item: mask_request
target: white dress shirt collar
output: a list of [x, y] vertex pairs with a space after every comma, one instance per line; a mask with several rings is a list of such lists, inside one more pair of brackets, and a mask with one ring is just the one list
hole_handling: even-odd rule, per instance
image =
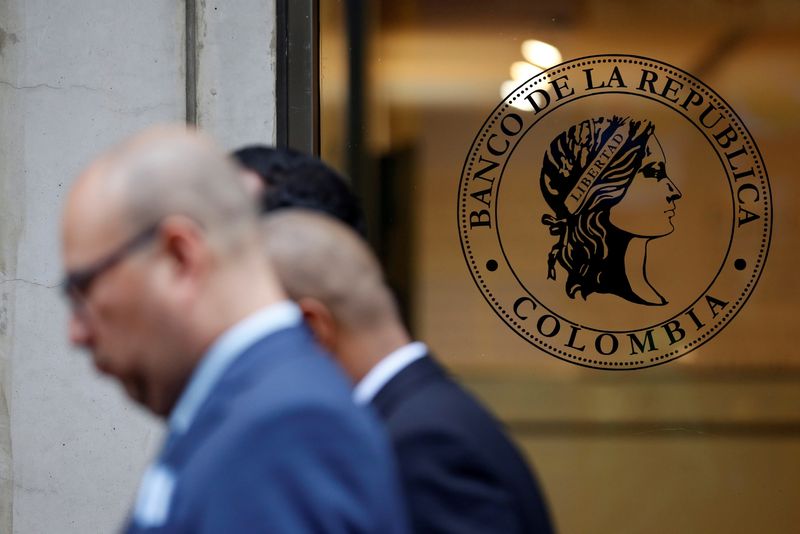
[[368, 372], [356, 385], [353, 392], [353, 399], [356, 404], [363, 405], [368, 404], [390, 380], [409, 365], [428, 353], [428, 347], [423, 342], [413, 342], [397, 349], [385, 357]]
[[202, 358], [192, 374], [189, 383], [184, 389], [169, 418], [169, 428], [171, 432], [181, 434], [186, 432], [190, 426], [196, 413], [226, 369], [248, 348], [262, 338], [277, 331], [301, 324], [302, 314], [297, 305], [289, 301], [282, 301], [257, 311], [231, 327], [216, 339]]

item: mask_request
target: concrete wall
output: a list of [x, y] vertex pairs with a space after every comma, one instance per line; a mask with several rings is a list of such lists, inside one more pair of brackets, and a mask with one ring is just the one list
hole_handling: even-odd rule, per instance
[[252, 143], [275, 143], [275, 0], [219, 0], [215, 2], [199, 2], [197, 17], [197, 125], [210, 133], [228, 148], [233, 149]]
[[[187, 83], [196, 85], [196, 106], [188, 111], [227, 148], [247, 142], [272, 142], [274, 138], [274, 0], [239, 0], [214, 3], [149, 0], [51, 2], [44, 0], [8, 0], [0, 3], [0, 533], [71, 533], [116, 531], [129, 507], [144, 466], [160, 445], [162, 425], [128, 402], [116, 384], [95, 374], [88, 356], [68, 348], [66, 337], [67, 310], [57, 288], [61, 275], [59, 256], [59, 218], [65, 192], [78, 172], [99, 152], [142, 128], [155, 123], [182, 121], [187, 117]], [[197, 36], [189, 45], [190, 61], [195, 60], [197, 77], [187, 79], [186, 6], [196, 9]]]

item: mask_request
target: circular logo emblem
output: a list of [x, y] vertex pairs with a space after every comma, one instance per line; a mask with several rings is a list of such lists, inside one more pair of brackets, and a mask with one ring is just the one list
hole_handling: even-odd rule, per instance
[[612, 55], [580, 58], [549, 69], [519, 86], [492, 112], [473, 142], [461, 175], [458, 196], [458, 224], [463, 252], [474, 280], [490, 306], [511, 329], [538, 348], [573, 364], [605, 369], [637, 369], [669, 362], [703, 345], [725, 327], [747, 301], [763, 270], [771, 235], [771, 195], [766, 170], [757, 146], [739, 117], [721, 97], [695, 77], [663, 62], [636, 56]]

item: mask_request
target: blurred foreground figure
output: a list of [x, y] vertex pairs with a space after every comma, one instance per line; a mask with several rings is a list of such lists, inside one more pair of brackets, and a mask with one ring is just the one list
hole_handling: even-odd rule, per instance
[[252, 145], [233, 152], [232, 157], [244, 168], [247, 188], [261, 198], [263, 211], [271, 212], [281, 208], [292, 207], [306, 208], [323, 212], [340, 220], [354, 229], [363, 236], [366, 237], [366, 225], [360, 204], [343, 177], [328, 165], [317, 158], [289, 149], [281, 149], [258, 145]]
[[76, 182], [68, 198], [63, 221], [63, 260], [68, 273], [65, 286], [72, 308], [70, 336], [73, 343], [89, 350], [98, 369], [117, 378], [131, 397], [159, 415], [169, 416], [169, 431], [163, 450], [144, 476], [127, 532], [212, 533], [405, 532], [404, 510], [389, 448], [376, 421], [353, 404], [346, 377], [315, 346], [310, 332], [301, 324], [301, 310], [285, 297], [263, 255], [256, 206], [236, 176], [236, 166], [205, 137], [178, 127], [152, 130], [122, 145], [95, 162]]
[[431, 357], [425, 344], [411, 341], [383, 279], [379, 265], [365, 243], [347, 227], [326, 216], [302, 210], [289, 210], [267, 215], [264, 226], [267, 253], [290, 296], [297, 301], [320, 342], [331, 352], [355, 384], [354, 398], [358, 404], [371, 404], [387, 425], [398, 461], [415, 533], [487, 534], [548, 533], [552, 531], [544, 501], [526, 463], [493, 418], [476, 400], [446, 375], [442, 367]]

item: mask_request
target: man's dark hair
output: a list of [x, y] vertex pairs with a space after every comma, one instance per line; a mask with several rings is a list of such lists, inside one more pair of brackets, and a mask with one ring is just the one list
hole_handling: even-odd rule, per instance
[[353, 193], [345, 180], [340, 174], [317, 158], [289, 149], [281, 149], [259, 145], [254, 145], [242, 148], [232, 153], [232, 157], [243, 167], [257, 174], [264, 182], [265, 190], [262, 200], [262, 208], [265, 213], [284, 208], [304, 208], [326, 213], [344, 222], [365, 237], [366, 233], [366, 226], [359, 200]]

